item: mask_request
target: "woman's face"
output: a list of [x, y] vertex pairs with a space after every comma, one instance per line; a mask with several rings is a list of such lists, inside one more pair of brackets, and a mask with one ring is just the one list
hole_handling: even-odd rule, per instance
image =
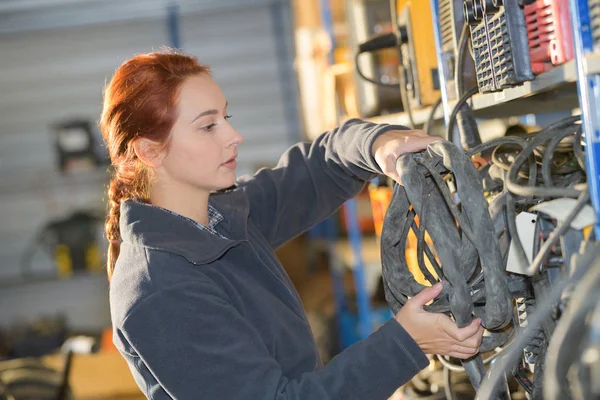
[[236, 169], [237, 146], [243, 141], [243, 137], [232, 127], [228, 120], [230, 117], [227, 113], [227, 102], [219, 87], [209, 75], [203, 74], [185, 79], [181, 89], [178, 101], [178, 116], [171, 132], [170, 143], [167, 153], [162, 160], [161, 175], [167, 175], [167, 179], [173, 180], [180, 184], [187, 185], [209, 191], [222, 189], [232, 186], [236, 179], [235, 167]]

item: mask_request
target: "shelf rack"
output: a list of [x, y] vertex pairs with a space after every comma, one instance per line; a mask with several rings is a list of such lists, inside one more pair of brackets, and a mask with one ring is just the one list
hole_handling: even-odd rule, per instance
[[[597, 217], [600, 215], [600, 194], [599, 190], [600, 180], [600, 111], [598, 107], [600, 105], [600, 63], [598, 54], [594, 52], [594, 46], [587, 0], [569, 0], [569, 8], [571, 12], [571, 22], [573, 29], [573, 33], [577, 74], [577, 85], [580, 105], [586, 141], [586, 163], [590, 195]], [[596, 238], [600, 239], [600, 218], [597, 218], [595, 229]]]
[[[579, 107], [579, 98], [576, 89], [578, 78], [578, 73], [575, 59], [536, 76], [533, 81], [527, 82], [520, 86], [493, 93], [474, 95], [471, 101], [472, 108], [478, 117], [505, 117], [540, 112], [548, 112]], [[368, 120], [378, 123], [389, 123], [403, 125], [409, 125], [409, 119], [407, 113], [403, 112], [372, 117]], [[584, 57], [584, 67], [587, 74], [600, 74], [600, 52], [594, 52]], [[413, 118], [416, 124], [425, 124], [431, 112], [431, 106], [413, 111]], [[436, 112], [434, 119], [439, 120], [444, 118], [444, 112], [441, 106]], [[449, 101], [448, 107], [451, 111], [457, 101]]]
[[[569, 0], [570, 17], [574, 35], [575, 59], [538, 75], [533, 80], [516, 87], [493, 93], [479, 94], [472, 97], [470, 103], [476, 117], [485, 118], [499, 118], [529, 114], [553, 112], [579, 108], [581, 111], [586, 140], [586, 160], [591, 198], [598, 217], [595, 229], [596, 237], [600, 239], [600, 48], [594, 48], [587, 0]], [[436, 49], [438, 60], [438, 69], [442, 98], [442, 104], [433, 119], [439, 120], [443, 118], [446, 122], [456, 102], [448, 100], [446, 76], [449, 76], [446, 63], [441, 62], [443, 58], [442, 41], [439, 23], [439, 0], [429, 0], [431, 4]], [[406, 113], [398, 113], [369, 118], [372, 122], [408, 125], [409, 119]], [[413, 118], [416, 124], [421, 125], [429, 118], [431, 107], [413, 110]]]

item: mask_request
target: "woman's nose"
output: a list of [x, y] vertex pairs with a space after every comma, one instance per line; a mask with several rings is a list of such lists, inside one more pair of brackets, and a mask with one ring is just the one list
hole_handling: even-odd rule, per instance
[[242, 135], [236, 130], [232, 128], [232, 132], [231, 137], [228, 143], [228, 147], [241, 145], [240, 144], [243, 142], [244, 139]]

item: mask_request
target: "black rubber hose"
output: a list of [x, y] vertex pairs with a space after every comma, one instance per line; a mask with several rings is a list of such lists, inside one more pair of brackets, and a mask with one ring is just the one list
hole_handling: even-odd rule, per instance
[[457, 102], [450, 116], [446, 133], [446, 140], [452, 141], [453, 134], [456, 124], [457, 115], [458, 113], [471, 97], [478, 93], [478, 88], [473, 88], [464, 94]]
[[359, 60], [360, 55], [364, 53], [358, 52], [357, 52], [355, 56], [355, 65], [356, 71], [360, 77], [364, 80], [377, 86], [386, 87], [399, 88], [400, 84], [393, 84], [385, 83], [381, 81], [378, 81], [366, 76], [362, 71], [360, 67]]
[[401, 62], [399, 68], [399, 86], [401, 98], [403, 104], [403, 108], [407, 115], [410, 123], [410, 128], [415, 129], [416, 125], [414, 119], [409, 99], [406, 78], [406, 71]]
[[575, 140], [573, 146], [573, 150], [576, 157], [576, 159], [580, 167], [583, 171], [586, 171], [585, 158], [584, 152], [583, 151], [581, 141], [582, 143], [582, 128], [581, 125], [577, 131]]
[[468, 24], [464, 23], [459, 39], [458, 48], [458, 52], [457, 59], [455, 67], [455, 80], [457, 87], [457, 94], [459, 98], [461, 97], [464, 92], [464, 73], [463, 75], [465, 57], [466, 55], [469, 42], [469, 35], [468, 37], [469, 28]]
[[538, 305], [536, 309], [537, 311], [528, 317], [528, 322], [526, 327], [518, 333], [516, 340], [509, 346], [502, 357], [498, 357], [494, 366], [490, 369], [489, 374], [483, 382], [477, 393], [476, 399], [481, 400], [486, 400], [490, 398], [496, 385], [502, 377], [516, 365], [523, 350], [537, 332], [539, 327], [550, 314], [554, 310], [552, 306], [560, 300], [563, 290], [569, 285], [578, 283], [590, 268], [592, 264], [600, 255], [600, 247], [593, 247], [588, 243], [587, 245], [579, 256], [578, 264], [576, 268], [572, 268], [572, 274], [565, 276], [551, 287], [547, 295]]
[[545, 150], [542, 160], [542, 173], [544, 184], [547, 188], [551, 188], [555, 186], [551, 176], [552, 164], [555, 151], [560, 142], [566, 137], [572, 135], [576, 135], [577, 132], [564, 131], [566, 132], [561, 132], [552, 138], [549, 145]]
[[545, 128], [532, 140], [528, 144], [519, 154], [516, 158], [510, 170], [505, 183], [508, 190], [513, 193], [527, 197], [537, 196], [544, 197], [578, 197], [584, 189], [572, 188], [544, 188], [518, 185], [517, 180], [517, 176], [520, 169], [533, 153], [534, 149], [545, 141], [550, 139], [559, 132], [565, 129], [572, 128], [575, 123], [580, 120], [580, 116], [574, 116], [560, 121]]
[[423, 128], [423, 131], [427, 133], [429, 135], [431, 135], [431, 129], [433, 125], [435, 119], [435, 115], [438, 109], [442, 103], [442, 98], [440, 97], [432, 107], [427, 120]]

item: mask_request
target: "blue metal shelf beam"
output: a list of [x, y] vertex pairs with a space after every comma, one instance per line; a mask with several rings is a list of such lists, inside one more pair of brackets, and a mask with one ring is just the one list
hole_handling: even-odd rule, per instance
[[594, 51], [588, 4], [587, 0], [570, 0], [571, 20], [573, 33], [577, 73], [578, 77], [577, 84], [584, 131], [586, 142], [586, 165], [590, 195], [597, 217], [595, 228], [596, 240], [600, 239], [600, 74], [587, 74], [586, 57]]
[[439, 23], [440, 20], [439, 15], [439, 0], [430, 0], [433, 21], [434, 37], [438, 67], [438, 72], [444, 117], [445, 125], [448, 126], [449, 118], [451, 113], [448, 95], [448, 88], [446, 80], [446, 76], [448, 76], [447, 70], [447, 65], [444, 61], [444, 57], [442, 43], [441, 29]]

